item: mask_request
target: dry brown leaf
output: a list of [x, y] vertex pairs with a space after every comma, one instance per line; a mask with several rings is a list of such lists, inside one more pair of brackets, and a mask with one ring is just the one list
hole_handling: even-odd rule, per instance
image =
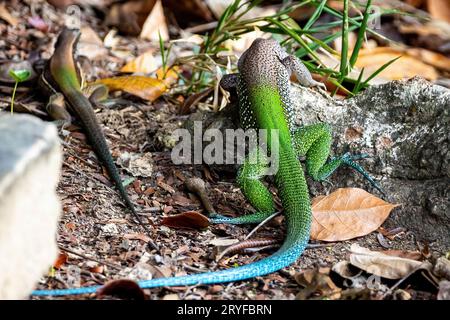
[[120, 279], [118, 280], [113, 280], [108, 282], [97, 291], [97, 296], [100, 297], [107, 295], [112, 296], [117, 296], [123, 299], [141, 300], [145, 300], [146, 296], [144, 292], [135, 281], [130, 280], [126, 279]]
[[145, 234], [141, 233], [132, 233], [130, 234], [126, 234], [123, 236], [125, 239], [132, 240], [140, 240], [146, 243], [151, 241], [151, 238]]
[[58, 8], [64, 8], [68, 6], [77, 2], [77, 0], [48, 0], [49, 3]]
[[19, 23], [18, 19], [13, 16], [12, 16], [3, 3], [0, 3], [0, 19], [2, 19], [9, 23], [10, 25], [15, 26]]
[[133, 73], [137, 72], [142, 73], [150, 73], [156, 70], [157, 68], [155, 59], [153, 55], [153, 51], [147, 51], [130, 61], [124, 66], [120, 69], [121, 72], [128, 73]]
[[390, 279], [400, 279], [406, 276], [415, 270], [422, 269], [430, 270], [432, 265], [427, 262], [422, 262], [415, 260], [403, 258], [395, 256], [391, 256], [379, 251], [374, 251], [361, 247], [357, 244], [353, 244], [350, 249], [351, 253], [349, 259], [351, 264], [371, 274]]
[[422, 254], [418, 251], [398, 250], [387, 250], [383, 251], [378, 251], [381, 252], [387, 255], [397, 257], [409, 259], [418, 261], [419, 260], [422, 258]]
[[123, 3], [114, 3], [108, 11], [108, 15], [105, 19], [105, 24], [109, 26], [113, 26], [117, 27], [119, 31], [125, 34], [136, 36], [142, 31], [142, 27], [144, 24], [156, 1], [157, 0], [130, 0]]
[[162, 4], [160, 0], [157, 0], [150, 13], [144, 23], [140, 34], [140, 38], [155, 41], [159, 41], [159, 36], [163, 41], [167, 41], [169, 38], [169, 33], [166, 21]]
[[205, 216], [195, 211], [187, 211], [189, 212], [184, 212], [180, 214], [168, 216], [163, 218], [161, 223], [166, 226], [174, 228], [200, 229], [203, 229], [209, 226], [209, 219]]
[[176, 83], [179, 77], [178, 75], [180, 71], [180, 69], [178, 66], [174, 66], [164, 72], [163, 68], [159, 68], [156, 72], [156, 78], [162, 81], [169, 87], [173, 84]]
[[180, 109], [180, 113], [184, 115], [188, 114], [188, 113], [192, 112], [191, 108], [198, 104], [201, 100], [206, 98], [208, 96], [213, 92], [214, 88], [210, 87], [200, 92], [190, 95], [184, 102]]
[[304, 288], [298, 292], [296, 299], [300, 300], [313, 299], [322, 299], [326, 298], [332, 300], [339, 299], [341, 295], [341, 289], [335, 285], [329, 276], [330, 268], [322, 268], [318, 269], [307, 269], [302, 272], [295, 275], [295, 279], [298, 284]]
[[162, 181], [157, 181], [157, 185], [168, 192], [172, 194], [174, 194], [176, 192], [174, 188], [168, 184]]
[[423, 2], [427, 0], [405, 0], [406, 1], [403, 1], [409, 5], [416, 7], [414, 8], [420, 8], [418, 7], [422, 6]]
[[450, 2], [447, 0], [427, 0], [427, 8], [429, 12], [433, 18], [445, 21], [449, 23], [450, 23]]
[[107, 86], [110, 91], [114, 91], [121, 90], [149, 101], [154, 101], [164, 93], [167, 89], [167, 87], [163, 81], [153, 78], [142, 76], [120, 76], [122, 77], [106, 78], [97, 81], [96, 83], [101, 83]]
[[420, 59], [424, 62], [437, 68], [450, 72], [450, 59], [444, 55], [428, 50], [421, 48], [411, 48], [407, 50], [408, 54], [415, 57]]
[[311, 239], [315, 240], [330, 241], [340, 241], [362, 236], [374, 231], [385, 221], [392, 209], [398, 206], [389, 203], [359, 188], [341, 188], [326, 197], [321, 196], [320, 200], [313, 200], [312, 212], [313, 216], [311, 231]]
[[332, 271], [334, 272], [341, 276], [342, 278], [349, 279], [354, 279], [362, 273], [363, 272], [359, 269], [354, 267], [347, 261], [341, 261], [332, 266]]
[[91, 28], [87, 26], [83, 26], [81, 29], [81, 33], [77, 48], [78, 54], [88, 57], [90, 60], [94, 60], [98, 58], [102, 58], [108, 54], [108, 50], [105, 47], [103, 42], [95, 31]]
[[105, 268], [103, 267], [105, 266], [96, 266], [89, 268], [89, 271], [93, 273], [101, 273], [99, 274], [103, 273]]
[[67, 253], [63, 252], [60, 252], [57, 258], [53, 264], [53, 267], [56, 269], [58, 269], [67, 262], [68, 258], [68, 257]]
[[[449, 32], [450, 28], [450, 25], [442, 21], [438, 20], [433, 20], [427, 22], [423, 24], [403, 24], [399, 25], [399, 32], [404, 34], [415, 35], [419, 37], [435, 37], [444, 39], [448, 40], [450, 36]], [[429, 38], [432, 39], [436, 41], [436, 38]]]
[[389, 80], [398, 80], [406, 78], [411, 78], [415, 76], [421, 76], [429, 80], [435, 80], [438, 78], [438, 74], [434, 67], [424, 63], [418, 59], [409, 55], [405, 52], [388, 47], [377, 47], [379, 48], [367, 49], [362, 49], [356, 63], [357, 68], [365, 69], [364, 74], [366, 78], [375, 72], [384, 65], [390, 61], [402, 56], [400, 58], [389, 66], [379, 74], [378, 73], [377, 78], [383, 78]]

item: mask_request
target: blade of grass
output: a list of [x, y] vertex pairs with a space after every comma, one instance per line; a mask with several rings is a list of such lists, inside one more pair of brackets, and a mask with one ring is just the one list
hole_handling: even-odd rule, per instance
[[316, 61], [320, 63], [320, 59], [317, 55], [304, 40], [293, 31], [282, 23], [271, 18], [267, 19], [274, 24], [284, 31], [296, 41], [305, 48], [305, 49]]
[[360, 73], [358, 77], [357, 81], [354, 88], [352, 92], [355, 94], [357, 94], [360, 90], [362, 86], [362, 80], [365, 69], [366, 68], [363, 68]]
[[320, 16], [323, 10], [323, 9], [327, 2], [327, 0], [323, 0], [313, 13], [308, 21], [305, 25], [303, 29], [306, 30], [308, 30], [317, 20]]
[[348, 13], [348, 0], [344, 0], [343, 18], [342, 23], [342, 31], [341, 52], [341, 57], [340, 70], [341, 76], [345, 77], [348, 73], [348, 36], [349, 32]]
[[393, 59], [386, 63], [373, 73], [364, 81], [362, 85], [365, 86], [367, 86], [369, 82], [379, 74], [396, 61], [402, 57], [403, 56], [399, 56], [399, 57]]
[[350, 68], [353, 68], [355, 64], [357, 59], [365, 37], [366, 30], [368, 25], [368, 21], [370, 16], [370, 12], [371, 0], [368, 0], [367, 3], [364, 14], [362, 22], [361, 21], [361, 26], [358, 32], [357, 40], [354, 47], [352, 54], [350, 58]]

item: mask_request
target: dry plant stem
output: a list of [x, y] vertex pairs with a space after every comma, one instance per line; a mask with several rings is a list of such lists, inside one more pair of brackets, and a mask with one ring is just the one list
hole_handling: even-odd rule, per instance
[[62, 250], [71, 254], [84, 258], [84, 259], [94, 261], [99, 263], [103, 265], [105, 265], [117, 270], [122, 270], [122, 268], [120, 266], [104, 261], [94, 258], [90, 257], [78, 252], [74, 251], [71, 249], [67, 248], [60, 244], [58, 244], [58, 247]]
[[218, 22], [216, 21], [208, 23], [198, 25], [193, 27], [187, 28], [184, 31], [188, 33], [194, 33], [192, 34], [199, 33], [206, 31], [211, 30], [217, 27]]
[[412, 271], [407, 274], [396, 283], [383, 294], [381, 299], [384, 299], [388, 294], [392, 294], [393, 291], [408, 278], [413, 274], [419, 270], [420, 268], [421, 270], [421, 266], [415, 267]]
[[245, 249], [259, 247], [265, 247], [273, 245], [278, 243], [279, 241], [276, 239], [255, 239], [253, 240], [245, 240], [235, 244], [228, 247], [217, 256], [216, 261], [219, 261], [225, 256], [235, 252], [244, 250]]
[[336, 245], [336, 243], [322, 243], [320, 244], [308, 244], [306, 248], [306, 249], [310, 249], [326, 247], [332, 247]]
[[273, 213], [272, 215], [268, 217], [256, 226], [244, 239], [245, 240], [247, 240], [249, 238], [261, 227], [276, 216], [282, 212], [280, 211]]

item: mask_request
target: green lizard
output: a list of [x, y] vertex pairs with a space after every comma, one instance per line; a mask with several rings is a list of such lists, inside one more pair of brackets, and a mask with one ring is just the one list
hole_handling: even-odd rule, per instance
[[[81, 89], [81, 76], [80, 71], [74, 57], [74, 51], [80, 35], [79, 30], [65, 28], [60, 34], [55, 45], [55, 51], [53, 55], [47, 63], [39, 77], [38, 84], [41, 89], [49, 97], [49, 102], [46, 108], [49, 114], [56, 120], [66, 122], [71, 120], [71, 116], [65, 107], [67, 102], [70, 111], [79, 119], [98, 158], [102, 161], [115, 184], [126, 205], [150, 237], [151, 233], [141, 220], [123, 185], [102, 130], [96, 118], [93, 107], [94, 102], [105, 96], [105, 87], [99, 87], [93, 91], [90, 99], [86, 98]], [[153, 241], [148, 242], [152, 247], [157, 248]]]
[[[303, 251], [309, 239], [311, 220], [311, 207], [308, 189], [302, 167], [298, 160], [299, 156], [306, 156], [306, 170], [316, 180], [323, 180], [342, 164], [348, 164], [360, 172], [375, 186], [380, 188], [362, 169], [351, 160], [362, 157], [346, 155], [330, 159], [327, 163], [332, 139], [329, 126], [325, 124], [317, 124], [296, 129], [293, 120], [289, 81], [290, 75], [293, 71], [302, 85], [308, 86], [322, 86], [319, 82], [314, 81], [304, 65], [296, 58], [287, 54], [275, 40], [257, 39], [238, 61], [239, 75], [227, 75], [220, 83], [227, 89], [237, 84], [240, 119], [244, 129], [255, 128], [268, 130], [267, 145], [271, 146], [272, 130], [278, 131], [278, 170], [275, 175], [275, 181], [284, 210], [287, 227], [287, 232], [284, 243], [276, 253], [255, 263], [219, 271], [178, 277], [160, 278], [138, 282], [141, 288], [219, 283], [242, 280], [275, 272], [295, 262]], [[220, 223], [224, 222], [234, 224], [261, 222], [275, 211], [272, 195], [260, 180], [267, 172], [266, 159], [257, 148], [244, 163], [238, 174], [238, 183], [245, 196], [256, 209], [257, 213], [235, 218], [229, 218], [217, 215], [210, 218], [213, 223]], [[100, 286], [59, 290], [40, 290], [32, 293], [36, 295], [64, 295], [94, 293]]]

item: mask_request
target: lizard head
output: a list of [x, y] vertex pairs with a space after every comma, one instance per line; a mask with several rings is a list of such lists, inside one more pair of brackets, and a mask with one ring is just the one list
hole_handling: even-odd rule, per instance
[[256, 82], [264, 82], [273, 84], [278, 77], [280, 70], [284, 70], [284, 67], [281, 61], [289, 55], [286, 52], [276, 40], [270, 39], [256, 38], [249, 48], [242, 54], [238, 62], [238, 68], [241, 75], [249, 85]]

